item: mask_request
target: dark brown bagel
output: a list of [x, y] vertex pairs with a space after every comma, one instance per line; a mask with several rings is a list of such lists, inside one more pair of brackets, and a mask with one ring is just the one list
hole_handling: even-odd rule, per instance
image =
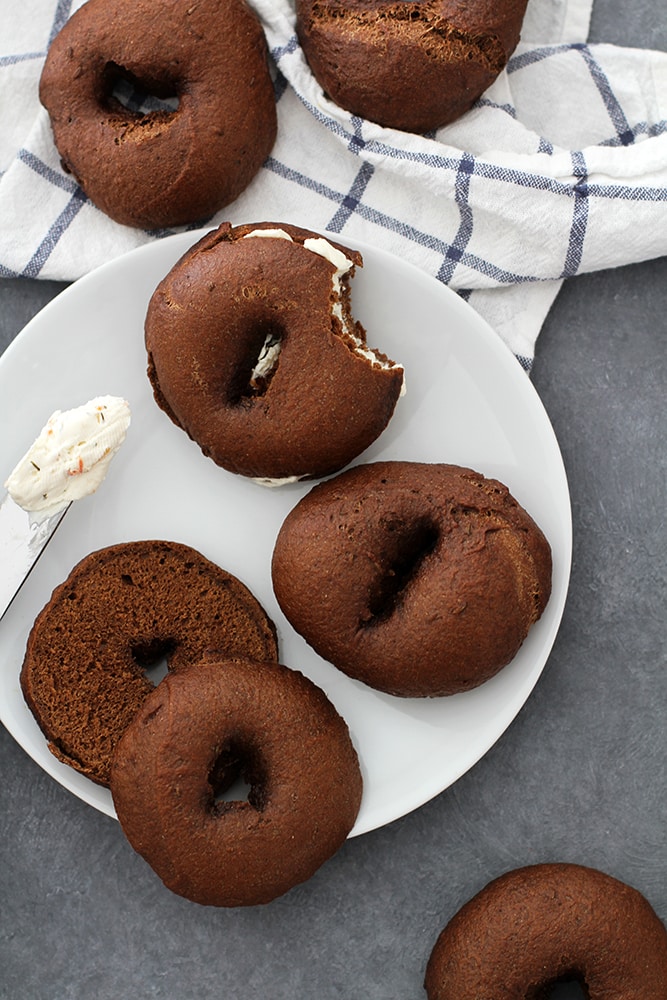
[[[151, 694], [121, 740], [112, 764], [111, 789], [120, 823], [129, 840], [171, 890], [197, 903], [227, 907], [267, 903], [310, 877], [341, 846], [355, 822], [361, 799], [362, 781], [357, 758], [346, 725], [322, 690], [301, 674], [279, 664], [210, 660], [166, 677]], [[250, 787], [248, 801], [215, 802], [216, 785], [227, 785], [229, 763], [239, 768]]]
[[[403, 383], [403, 368], [365, 347], [365, 330], [351, 318], [348, 283], [362, 256], [309, 231], [281, 223], [262, 223], [235, 227], [224, 224], [198, 242], [170, 271], [151, 297], [145, 324], [148, 370], [157, 403], [218, 464], [232, 472], [263, 480], [318, 477], [340, 469], [374, 441], [391, 417]], [[351, 265], [335, 290], [336, 267], [329, 259], [303, 245], [311, 239], [345, 256]], [[252, 378], [263, 347], [273, 338], [280, 344], [277, 363], [268, 375]], [[283, 232], [288, 238], [251, 235], [261, 232]]]
[[469, 109], [501, 72], [518, 42], [528, 0], [326, 0], [297, 0], [297, 30], [300, 43], [315, 77], [330, 98], [350, 112], [385, 126], [416, 132], [426, 132], [451, 122]]
[[[50, 115], [55, 142], [67, 170], [72, 173], [90, 199], [115, 221], [132, 226], [153, 228], [202, 221], [236, 198], [252, 179], [273, 146], [276, 133], [276, 109], [263, 32], [256, 17], [243, 0], [163, 0], [158, 11], [150, 0], [88, 0], [68, 21], [50, 46], [40, 82], [40, 98]], [[121, 77], [134, 82], [154, 96], [179, 98], [176, 111], [131, 112], [113, 97], [113, 88]]]
[[89, 554], [72, 570], [37, 618], [29, 636], [20, 678], [24, 696], [56, 757], [100, 784], [108, 786], [110, 762], [116, 743], [154, 686], [145, 669], [166, 656], [170, 671], [177, 671], [212, 648], [230, 656], [277, 659], [276, 630], [255, 598], [241, 582], [191, 548], [174, 542], [148, 540], [120, 544]]
[[536, 1000], [548, 1000], [553, 986], [560, 981], [579, 981], [590, 1000], [664, 1000], [667, 995], [667, 932], [647, 900], [635, 889], [599, 871], [575, 864], [541, 864], [514, 870], [493, 881], [460, 909], [440, 935], [428, 961], [425, 984], [428, 1000]]
[[273, 590], [289, 622], [320, 655], [351, 676], [391, 694], [416, 697], [452, 694], [480, 685], [509, 662], [544, 609], [551, 590], [551, 552], [541, 530], [501, 483], [459, 466], [404, 462], [380, 462], [357, 466], [312, 489], [287, 516], [278, 535], [272, 559]]

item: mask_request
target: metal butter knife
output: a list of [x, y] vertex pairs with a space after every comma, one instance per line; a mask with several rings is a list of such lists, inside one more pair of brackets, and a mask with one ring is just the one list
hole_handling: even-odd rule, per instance
[[13, 501], [8, 493], [0, 505], [0, 619], [2, 618], [41, 554], [47, 545], [70, 506], [71, 502], [56, 513], [38, 520]]

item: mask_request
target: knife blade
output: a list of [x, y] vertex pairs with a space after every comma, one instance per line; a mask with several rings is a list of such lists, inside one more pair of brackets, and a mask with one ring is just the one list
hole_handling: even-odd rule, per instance
[[7, 494], [0, 504], [0, 617], [1, 620], [56, 530], [70, 506], [71, 502], [53, 514], [39, 519], [22, 508]]
[[106, 476], [109, 464], [123, 442], [131, 419], [129, 404], [119, 396], [97, 396], [84, 404], [66, 411], [55, 410], [28, 451], [19, 461], [5, 483], [7, 494], [0, 504], [0, 615], [1, 619], [73, 502], [95, 492]]

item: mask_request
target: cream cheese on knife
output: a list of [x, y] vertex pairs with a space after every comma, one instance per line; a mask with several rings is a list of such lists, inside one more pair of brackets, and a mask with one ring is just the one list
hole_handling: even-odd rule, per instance
[[130, 405], [122, 398], [111, 396], [99, 396], [78, 407], [65, 411], [58, 410], [54, 412], [29, 450], [18, 463], [4, 484], [13, 501], [24, 510], [45, 517], [52, 515], [74, 501], [95, 492], [105, 478], [111, 460], [123, 443], [130, 421]]
[[54, 412], [33, 444], [16, 466], [4, 484], [8, 492], [0, 504], [0, 611], [2, 617], [43, 551], [72, 502], [95, 492], [105, 477], [111, 460], [124, 440], [130, 421], [130, 407], [124, 399], [102, 395], [75, 409]]

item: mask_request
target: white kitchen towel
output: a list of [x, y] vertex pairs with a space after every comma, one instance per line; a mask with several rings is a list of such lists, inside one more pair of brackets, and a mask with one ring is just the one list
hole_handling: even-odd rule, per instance
[[[291, 222], [380, 246], [408, 260], [462, 294], [490, 323], [529, 370], [541, 324], [563, 280], [574, 274], [648, 259], [667, 253], [667, 53], [586, 44], [592, 0], [530, 0], [520, 44], [503, 73], [469, 113], [431, 136], [419, 136], [380, 127], [344, 112], [325, 97], [310, 72], [296, 39], [293, 0], [250, 0], [263, 23], [275, 68], [279, 126], [277, 142], [265, 165], [239, 199], [204, 224], [269, 220]], [[38, 82], [48, 43], [80, 2], [73, 0], [0, 0], [0, 275], [72, 280], [129, 249], [167, 234], [121, 227], [97, 211], [61, 167], [46, 114], [38, 102]]]

